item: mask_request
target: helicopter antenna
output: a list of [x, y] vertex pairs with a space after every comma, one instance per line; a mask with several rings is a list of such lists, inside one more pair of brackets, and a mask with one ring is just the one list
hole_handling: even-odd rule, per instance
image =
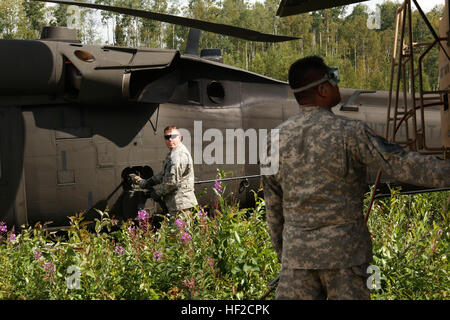
[[32, 0], [35, 1], [56, 3], [59, 4], [74, 5], [82, 7], [97, 9], [149, 19], [198, 29], [209, 32], [240, 38], [246, 40], [260, 42], [282, 42], [300, 39], [296, 37], [267, 34], [252, 30], [239, 27], [216, 23], [160, 13], [136, 9], [112, 6], [64, 0]]

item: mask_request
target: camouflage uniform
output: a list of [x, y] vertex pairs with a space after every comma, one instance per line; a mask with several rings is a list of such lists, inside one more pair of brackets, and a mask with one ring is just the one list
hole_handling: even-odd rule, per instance
[[149, 184], [153, 185], [158, 184], [155, 188], [156, 194], [164, 200], [169, 211], [170, 215], [174, 215], [179, 211], [191, 208], [198, 204], [194, 191], [194, 174], [192, 157], [186, 147], [181, 143], [168, 153], [163, 163], [163, 170], [149, 179], [139, 184], [144, 188]]
[[[334, 115], [330, 109], [319, 107], [301, 107], [299, 113], [277, 127], [279, 131], [279, 169], [276, 174], [263, 176], [264, 193], [267, 209], [267, 219], [273, 244], [283, 267], [277, 293], [277, 298], [312, 299], [320, 297], [320, 291], [325, 286], [330, 298], [339, 297], [344, 299], [370, 297], [365, 284], [365, 267], [372, 261], [372, 251], [370, 235], [364, 220], [363, 211], [363, 202], [366, 185], [366, 167], [381, 168], [383, 172], [401, 182], [428, 187], [450, 187], [450, 162], [433, 156], [425, 156], [415, 152], [408, 152], [378, 136], [363, 122]], [[339, 269], [347, 269], [347, 274], [360, 275], [354, 279], [359, 285], [342, 281], [339, 288], [332, 287], [332, 283], [339, 284], [328, 279], [325, 273], [336, 272], [345, 272]], [[310, 280], [306, 281], [305, 271], [315, 271], [315, 275], [308, 275]], [[333, 296], [330, 292], [345, 292], [347, 295], [337, 294]], [[294, 283], [298, 284], [297, 289], [291, 289]], [[302, 273], [302, 280], [295, 280]], [[306, 285], [312, 282], [316, 285]]]

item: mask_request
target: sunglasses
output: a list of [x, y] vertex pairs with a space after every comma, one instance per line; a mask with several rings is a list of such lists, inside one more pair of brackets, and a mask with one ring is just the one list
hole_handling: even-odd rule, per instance
[[177, 138], [177, 137], [181, 135], [177, 134], [173, 134], [171, 135], [164, 135], [164, 137], [166, 140], [173, 139]]

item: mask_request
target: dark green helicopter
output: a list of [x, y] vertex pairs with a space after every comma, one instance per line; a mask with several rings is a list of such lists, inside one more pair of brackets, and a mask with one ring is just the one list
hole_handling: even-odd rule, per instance
[[[202, 30], [254, 41], [275, 42], [292, 40], [297, 38], [265, 34], [242, 28], [139, 10], [71, 1], [37, 0], [106, 10], [191, 27], [186, 53], [175, 50], [83, 45], [76, 37], [76, 30], [57, 27], [45, 27], [39, 40], [0, 40], [0, 180], [0, 220], [17, 226], [52, 221], [52, 228], [68, 225], [68, 217], [82, 211], [95, 214], [94, 207], [103, 210], [107, 205], [115, 216], [123, 219], [135, 217], [139, 206], [154, 210], [161, 210], [151, 199], [146, 200], [132, 189], [127, 179], [129, 173], [137, 173], [146, 179], [161, 168], [162, 161], [167, 153], [162, 130], [165, 126], [174, 125], [183, 130], [183, 143], [189, 147], [194, 160], [197, 195], [217, 174], [217, 169], [233, 172], [233, 179], [229, 181], [228, 189], [242, 205], [251, 204], [253, 197], [252, 190], [259, 190], [259, 157], [270, 130], [297, 112], [298, 107], [287, 83], [223, 64], [220, 49], [204, 49], [199, 52], [198, 39]], [[384, 91], [358, 97], [362, 90], [340, 89], [344, 101], [348, 101], [337, 107], [335, 112], [368, 121], [375, 129], [381, 130], [385, 122], [385, 107], [388, 96]], [[430, 110], [432, 122], [427, 128], [433, 136], [432, 143], [439, 143], [438, 110]], [[211, 189], [199, 198], [199, 203], [209, 203], [214, 194]], [[368, 184], [373, 184], [373, 174], [368, 176]]]

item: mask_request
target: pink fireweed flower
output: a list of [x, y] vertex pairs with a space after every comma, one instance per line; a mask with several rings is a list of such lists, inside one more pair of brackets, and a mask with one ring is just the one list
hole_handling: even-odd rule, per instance
[[162, 258], [162, 252], [158, 251], [154, 251], [154, 253], [153, 257], [156, 261], [160, 261]]
[[214, 186], [214, 188], [217, 192], [221, 193], [222, 191], [222, 181], [216, 179]]
[[192, 240], [192, 236], [188, 233], [184, 232], [181, 236], [181, 240], [182, 242], [186, 242]]
[[124, 248], [121, 246], [115, 246], [114, 250], [117, 254], [122, 255], [124, 251]]
[[8, 240], [9, 240], [9, 241], [14, 243], [16, 240], [16, 235], [13, 233], [11, 233], [11, 234]]
[[138, 231], [136, 226], [129, 226], [128, 229], [127, 229], [130, 235], [130, 237], [134, 239], [136, 236]]
[[34, 252], [34, 257], [36, 260], [42, 257], [42, 252], [38, 250], [37, 250], [35, 251]]
[[208, 213], [207, 211], [203, 211], [203, 209], [200, 209], [198, 212], [198, 216], [201, 217], [206, 217]]
[[187, 288], [192, 289], [195, 287], [195, 280], [194, 278], [190, 279], [187, 278], [183, 280], [183, 283]]
[[43, 268], [45, 272], [49, 275], [50, 275], [54, 272], [55, 272], [54, 264], [51, 262], [44, 262]]
[[149, 218], [149, 215], [147, 211], [145, 210], [139, 210], [138, 212], [138, 216], [139, 220], [145, 221], [146, 220]]
[[0, 224], [0, 230], [1, 232], [5, 232], [6, 234], [7, 230], [7, 227], [5, 222], [1, 221]]
[[186, 225], [186, 223], [181, 219], [177, 219], [175, 222], [178, 227], [179, 228], [181, 229], [185, 227]]

